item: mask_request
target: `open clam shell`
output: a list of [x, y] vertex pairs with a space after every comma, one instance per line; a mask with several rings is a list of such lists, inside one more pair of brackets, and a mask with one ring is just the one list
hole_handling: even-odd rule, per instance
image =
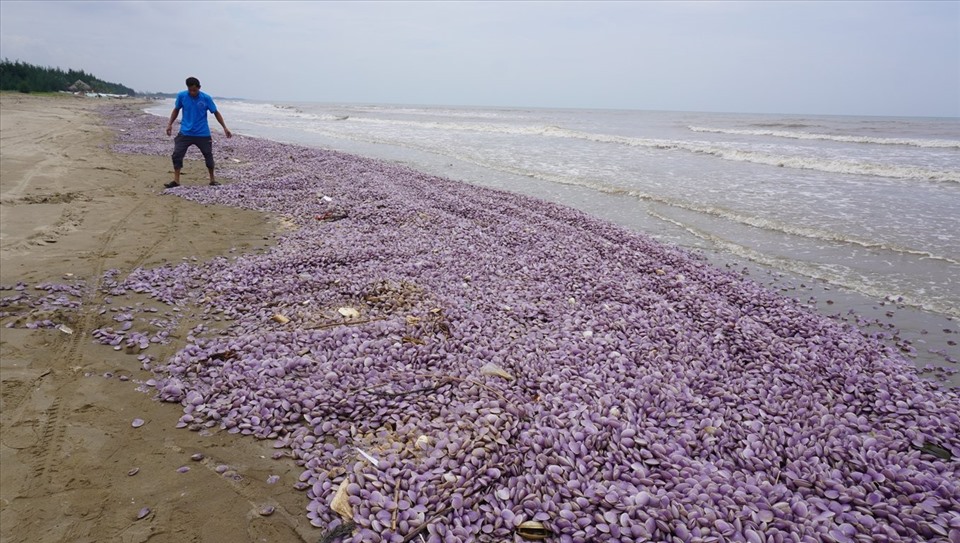
[[552, 534], [540, 521], [526, 521], [517, 526], [516, 533], [522, 538], [528, 540], [544, 540]]

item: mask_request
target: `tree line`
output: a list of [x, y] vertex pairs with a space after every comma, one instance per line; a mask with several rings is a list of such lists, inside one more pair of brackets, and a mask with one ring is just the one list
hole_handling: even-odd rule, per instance
[[43, 67], [4, 58], [0, 63], [0, 90], [12, 90], [26, 93], [33, 92], [50, 92], [65, 91], [79, 79], [91, 87], [91, 92], [95, 92], [107, 94], [118, 94], [135, 95], [136, 91], [121, 84], [104, 81], [82, 70], [76, 70], [70, 69], [66, 71], [59, 68]]

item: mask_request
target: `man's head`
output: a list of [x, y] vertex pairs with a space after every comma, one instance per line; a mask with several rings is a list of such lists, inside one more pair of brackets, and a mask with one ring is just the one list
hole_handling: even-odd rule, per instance
[[201, 86], [199, 80], [195, 77], [188, 77], [185, 82], [189, 93], [192, 96], [196, 96], [199, 94]]

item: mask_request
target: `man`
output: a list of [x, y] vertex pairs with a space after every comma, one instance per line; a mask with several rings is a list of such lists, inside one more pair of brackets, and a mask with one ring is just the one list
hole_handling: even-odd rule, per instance
[[186, 82], [187, 90], [178, 93], [166, 130], [168, 136], [172, 135], [173, 124], [183, 109], [183, 116], [179, 132], [176, 137], [172, 158], [174, 170], [174, 180], [164, 185], [167, 189], [179, 186], [180, 175], [185, 154], [191, 145], [196, 145], [203, 155], [209, 174], [209, 184], [213, 186], [219, 185], [214, 176], [214, 164], [211, 134], [207, 118], [208, 112], [213, 113], [216, 119], [222, 127], [227, 138], [231, 138], [232, 134], [226, 125], [211, 96], [200, 91], [201, 85], [196, 77], [187, 77]]

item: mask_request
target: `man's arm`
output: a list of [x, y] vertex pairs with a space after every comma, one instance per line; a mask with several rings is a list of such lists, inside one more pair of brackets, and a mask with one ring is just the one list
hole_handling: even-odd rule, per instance
[[178, 108], [174, 108], [170, 116], [168, 125], [166, 129], [166, 133], [168, 136], [172, 135], [173, 124], [178, 116], [180, 109]]
[[214, 113], [216, 119], [223, 128], [225, 134], [227, 138], [231, 138], [232, 134], [230, 130], [226, 127], [225, 122], [222, 116], [219, 111]]

